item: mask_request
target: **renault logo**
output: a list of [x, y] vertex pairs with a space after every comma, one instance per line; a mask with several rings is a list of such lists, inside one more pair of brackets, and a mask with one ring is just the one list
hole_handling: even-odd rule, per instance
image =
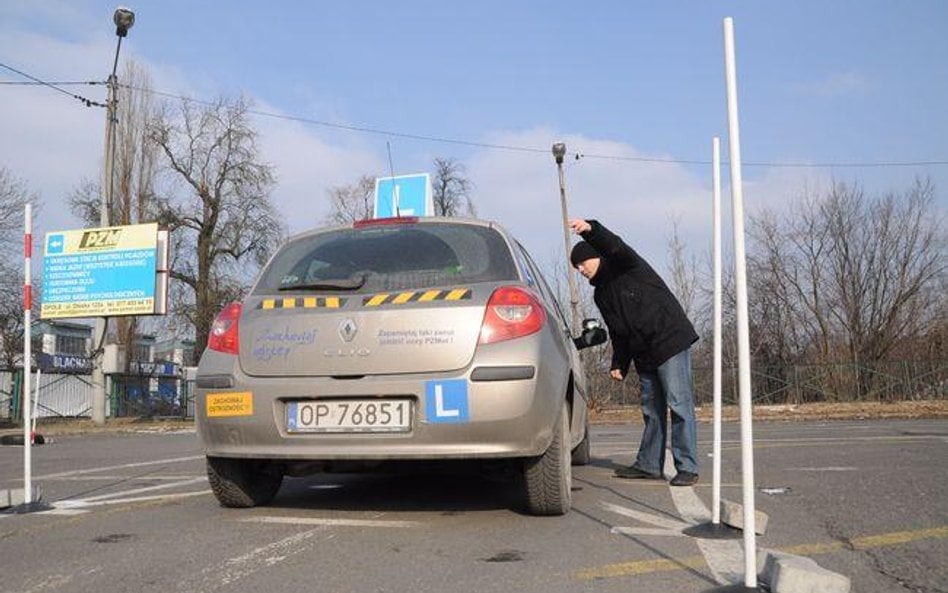
[[355, 322], [351, 318], [347, 318], [339, 325], [339, 336], [346, 342], [351, 342], [358, 332], [358, 328]]

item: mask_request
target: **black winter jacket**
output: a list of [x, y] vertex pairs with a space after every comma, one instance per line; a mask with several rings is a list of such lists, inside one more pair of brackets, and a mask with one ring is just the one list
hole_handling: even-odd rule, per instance
[[594, 220], [589, 220], [592, 229], [580, 235], [601, 254], [600, 268], [590, 282], [594, 287], [594, 299], [609, 330], [613, 348], [611, 369], [619, 369], [625, 376], [632, 361], [639, 372], [653, 372], [668, 359], [689, 347], [698, 340], [698, 335], [675, 296], [651, 266], [619, 237]]

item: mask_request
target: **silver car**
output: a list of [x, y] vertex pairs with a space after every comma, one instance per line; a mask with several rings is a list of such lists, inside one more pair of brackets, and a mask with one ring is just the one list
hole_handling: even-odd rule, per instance
[[215, 321], [197, 373], [197, 427], [206, 455], [210, 484], [221, 505], [247, 507], [269, 503], [285, 478], [318, 472], [380, 470], [414, 461], [501, 460], [523, 474], [526, 508], [536, 515], [566, 514], [571, 505], [571, 465], [589, 461], [586, 382], [577, 349], [606, 341], [605, 332], [591, 319], [582, 335], [574, 338], [552, 291], [525, 250], [498, 224], [476, 220], [437, 218], [397, 218], [362, 221], [349, 226], [320, 229], [293, 237], [273, 256], [245, 300], [226, 306]]

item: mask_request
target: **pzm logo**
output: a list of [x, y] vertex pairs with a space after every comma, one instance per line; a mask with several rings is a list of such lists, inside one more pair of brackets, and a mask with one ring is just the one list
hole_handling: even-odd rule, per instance
[[121, 233], [121, 229], [107, 229], [103, 230], [85, 231], [80, 242], [79, 249], [103, 249], [117, 246]]

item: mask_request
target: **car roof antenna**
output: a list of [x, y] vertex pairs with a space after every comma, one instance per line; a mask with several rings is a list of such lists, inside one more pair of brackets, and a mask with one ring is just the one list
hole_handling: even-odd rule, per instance
[[395, 180], [395, 175], [392, 157], [390, 141], [386, 141], [386, 144], [392, 182], [392, 189], [394, 196], [393, 204], [394, 203], [395, 216], [400, 218], [399, 197], [398, 187]]

